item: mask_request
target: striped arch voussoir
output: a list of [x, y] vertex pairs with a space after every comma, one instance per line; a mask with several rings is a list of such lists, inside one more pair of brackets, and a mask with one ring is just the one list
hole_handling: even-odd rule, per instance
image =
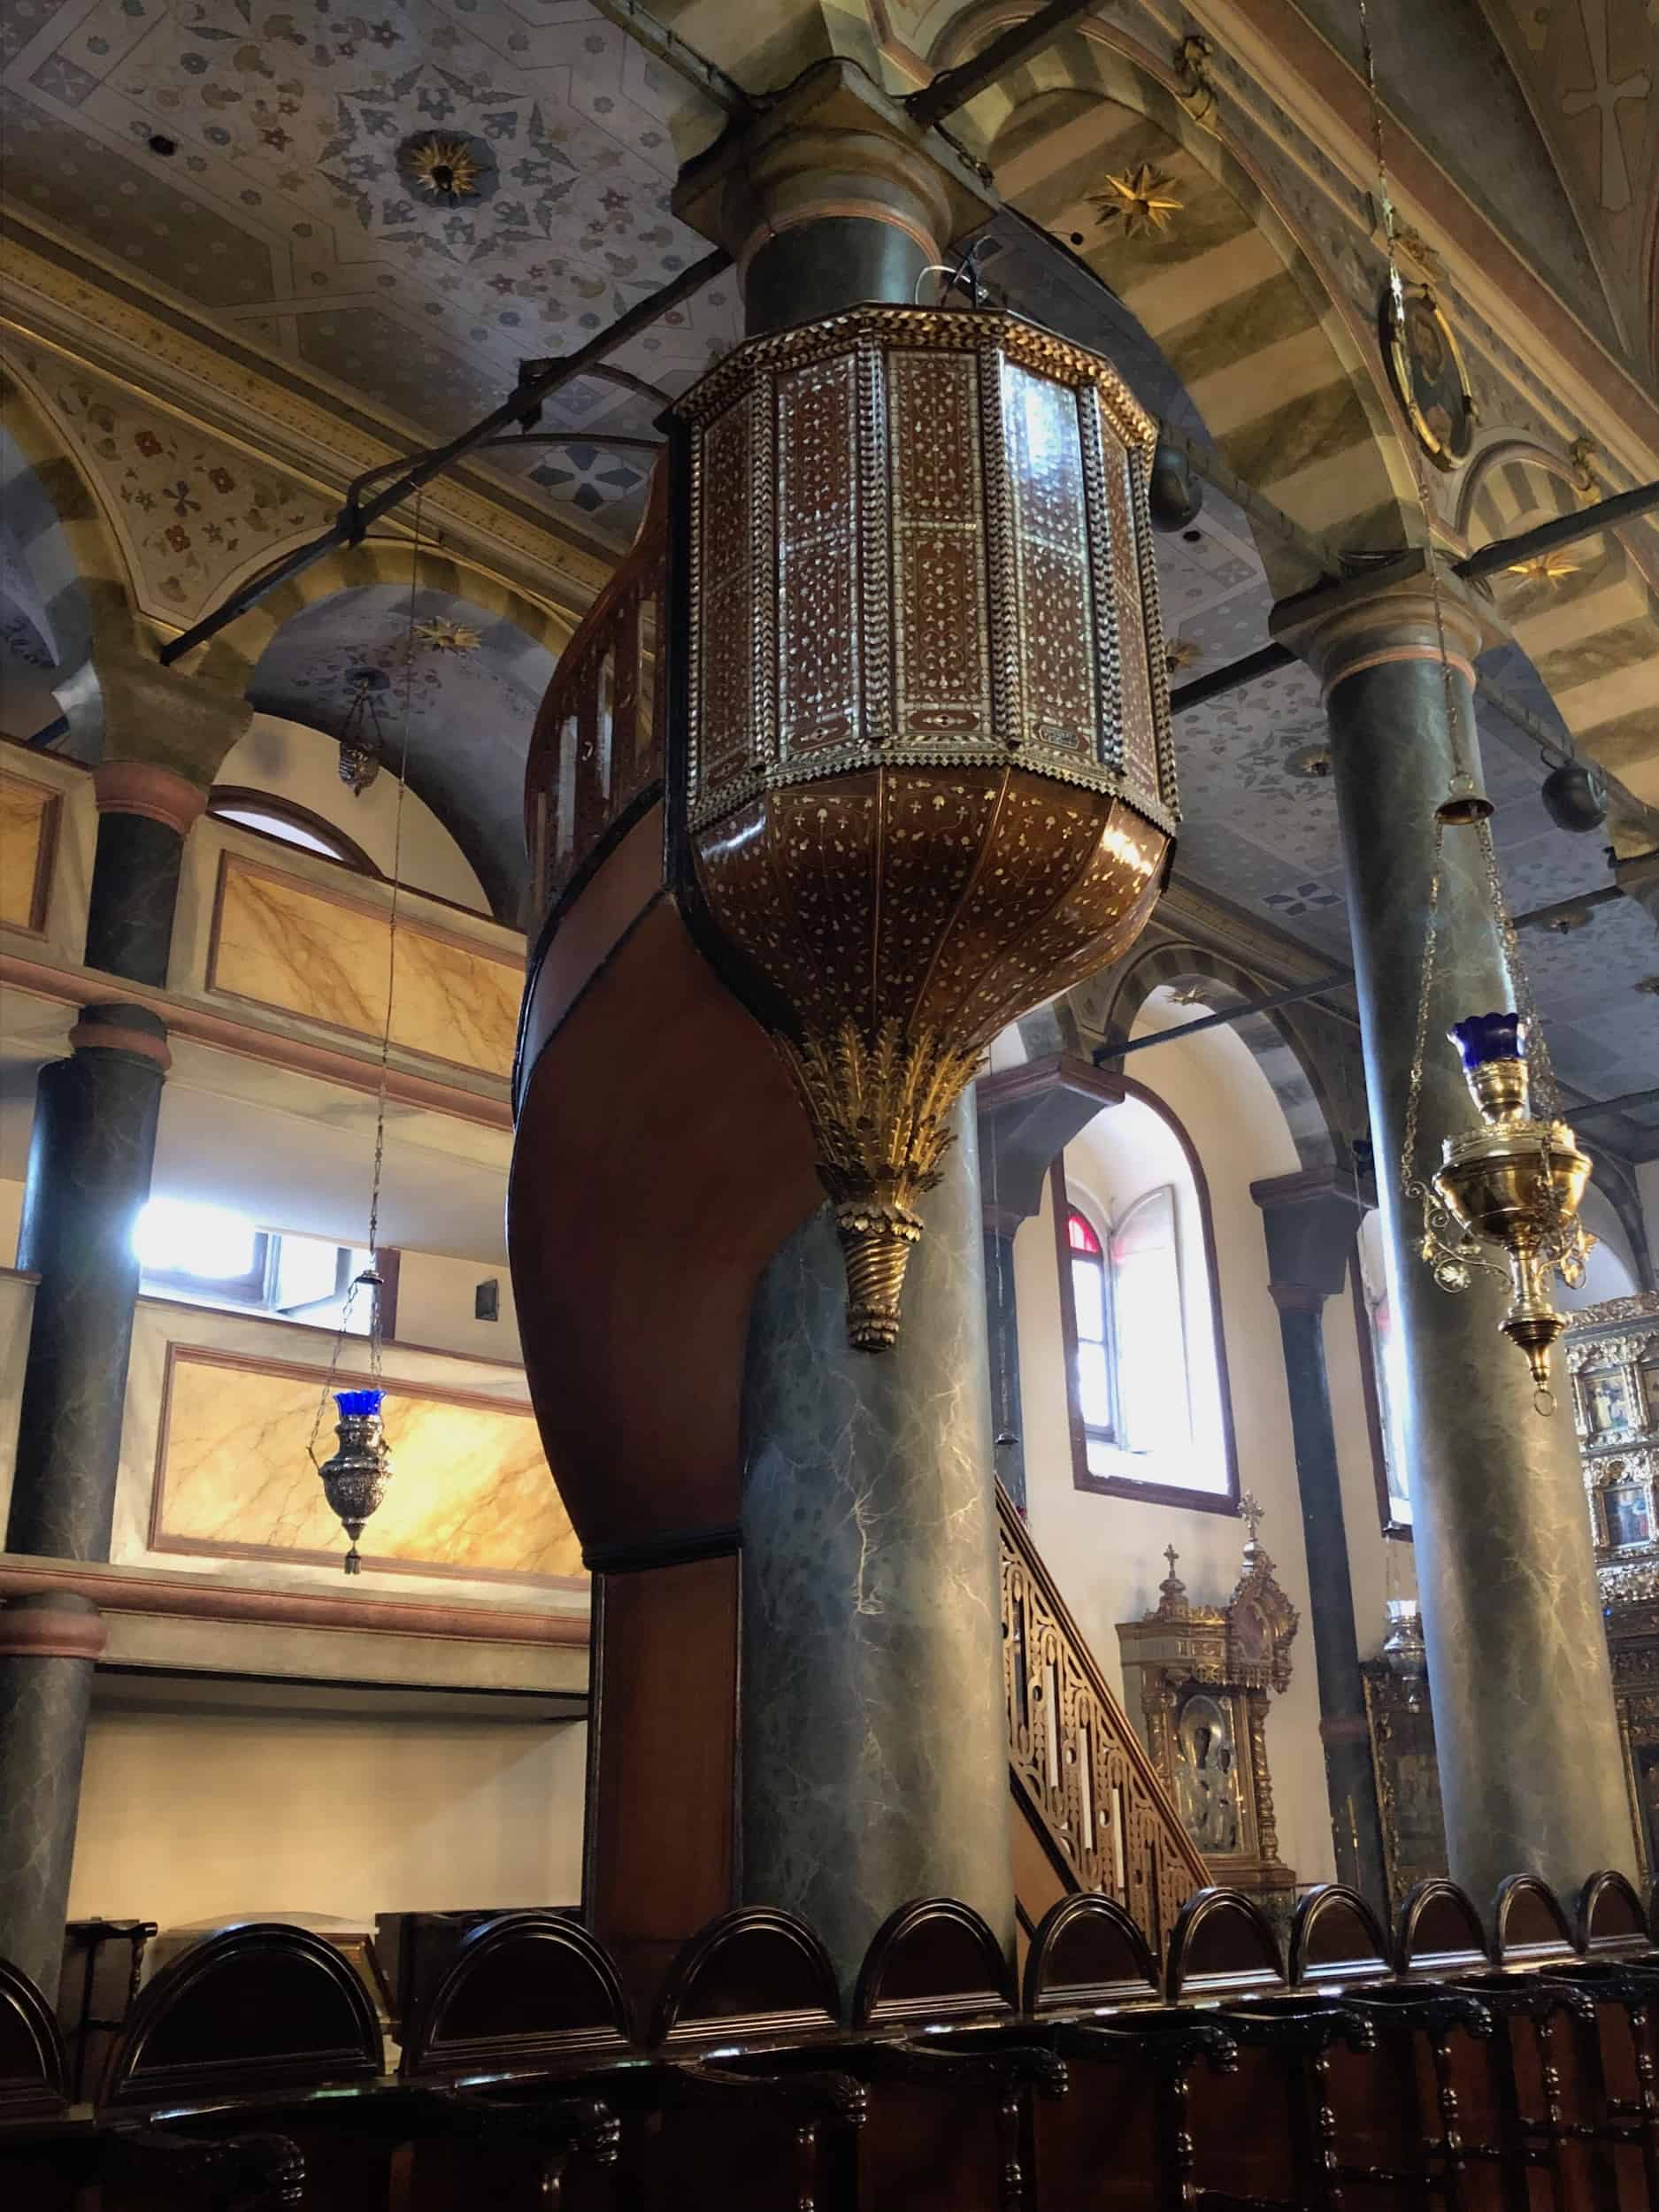
[[[374, 539], [336, 551], [278, 587], [201, 649], [202, 657], [188, 656], [184, 665], [240, 695], [247, 690], [262, 656], [279, 633], [300, 613], [344, 592], [386, 585], [407, 590], [411, 581], [414, 546], [408, 539]], [[508, 621], [557, 657], [572, 634], [570, 624], [464, 559], [422, 549], [416, 580], [422, 593], [443, 593], [495, 617]]]
[[[1282, 1110], [1303, 1169], [1333, 1166], [1345, 1142], [1329, 1086], [1315, 1054], [1283, 1009], [1245, 1015], [1232, 1025], [1266, 1078]], [[1108, 1037], [1126, 1041], [1140, 1010], [1156, 990], [1167, 986], [1190, 986], [1202, 996], [1202, 1010], [1220, 1011], [1271, 995], [1273, 986], [1218, 954], [1189, 942], [1166, 942], [1147, 949], [1130, 960], [1113, 993], [1105, 1025]]]
[[[4, 457], [4, 492], [9, 520], [19, 537], [19, 549], [42, 586], [45, 612], [65, 676], [80, 671], [97, 647], [133, 644], [139, 635], [136, 596], [127, 564], [90, 482], [45, 411], [15, 375], [0, 368], [0, 446]], [[25, 485], [30, 478], [40, 496], [25, 495]]]
[[[1417, 509], [1414, 478], [1380, 381], [1380, 365], [1320, 273], [1315, 246], [1275, 204], [1251, 170], [1245, 149], [1228, 141], [1223, 104], [1213, 129], [1201, 125], [1110, 21], [1090, 19], [981, 95], [972, 107], [1004, 196], [1048, 230], [1083, 234], [1082, 257], [1113, 288], [1179, 378], [1214, 442], [1234, 472], [1308, 532], [1342, 552], [1402, 549]], [[1170, 196], [1181, 203], [1164, 227], [1126, 239], [1120, 227], [1103, 230], [1088, 201], [1111, 174], [1132, 173], [1142, 162], [1167, 175]], [[1297, 591], [1310, 583], [1305, 561], [1264, 533], [1258, 548], [1276, 591]]]
[[[1659, 565], [1647, 526], [1638, 524], [1578, 540], [1548, 558], [1522, 563], [1492, 580], [1494, 597], [1520, 648], [1532, 662], [1576, 742], [1617, 775], [1644, 763], [1650, 776], [1655, 735], [1653, 703], [1659, 695]], [[1519, 534], [1533, 526], [1575, 513], [1600, 495], [1579, 486], [1567, 460], [1527, 442], [1513, 439], [1491, 443], [1472, 465], [1459, 518], [1460, 529], [1475, 547]]]

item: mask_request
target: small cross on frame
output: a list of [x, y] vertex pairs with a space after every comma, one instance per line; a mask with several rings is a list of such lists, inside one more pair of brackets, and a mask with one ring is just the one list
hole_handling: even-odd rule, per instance
[[1169, 1563], [1170, 1576], [1173, 1580], [1179, 1553], [1172, 1544], [1167, 1547], [1164, 1555]]
[[1246, 1491], [1240, 1497], [1238, 1509], [1239, 1517], [1246, 1521], [1249, 1528], [1249, 1543], [1253, 1547], [1259, 1542], [1259, 1524], [1264, 1517], [1263, 1509], [1251, 1493]]

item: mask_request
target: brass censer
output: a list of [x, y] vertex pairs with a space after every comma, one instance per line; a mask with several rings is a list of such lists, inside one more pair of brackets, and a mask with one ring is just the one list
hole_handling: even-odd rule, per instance
[[1432, 1177], [1432, 1198], [1425, 1190], [1423, 1256], [1443, 1289], [1466, 1289], [1474, 1268], [1502, 1277], [1507, 1270], [1486, 1248], [1499, 1248], [1505, 1256], [1512, 1297], [1501, 1327], [1529, 1360], [1540, 1412], [1553, 1409], [1550, 1350], [1567, 1324], [1548, 1296], [1548, 1281], [1552, 1271], [1571, 1287], [1582, 1284], [1590, 1242], [1577, 1213], [1593, 1167], [1566, 1122], [1532, 1118], [1526, 1056], [1529, 1024], [1515, 1011], [1496, 1011], [1460, 1020], [1447, 1033], [1459, 1049], [1469, 1089], [1482, 1117], [1479, 1127], [1444, 1139], [1442, 1168]]

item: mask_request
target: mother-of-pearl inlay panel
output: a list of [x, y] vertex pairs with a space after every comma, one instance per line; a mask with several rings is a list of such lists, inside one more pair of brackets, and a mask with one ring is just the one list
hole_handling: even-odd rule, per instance
[[[311, 1561], [342, 1556], [347, 1540], [327, 1504], [307, 1449], [327, 1377], [322, 1371], [234, 1360], [175, 1344], [171, 1349], [149, 1541], [155, 1550]], [[485, 1577], [583, 1578], [579, 1541], [560, 1502], [531, 1412], [387, 1382], [386, 1425], [395, 1471], [384, 1501], [360, 1540], [365, 1565], [460, 1571]], [[331, 1401], [316, 1440], [319, 1460], [336, 1448]], [[337, 1378], [342, 1388], [366, 1379]]]
[[[391, 941], [388, 917], [367, 905], [326, 894], [297, 879], [227, 853], [222, 860], [219, 901], [206, 976], [209, 989], [379, 1040], [385, 1022]], [[511, 1067], [522, 981], [519, 964], [416, 923], [403, 915], [397, 927], [392, 1028], [394, 1045], [501, 1078]]]
[[41, 786], [8, 776], [0, 776], [0, 924], [35, 933], [42, 929], [53, 833], [58, 805], [58, 794]]

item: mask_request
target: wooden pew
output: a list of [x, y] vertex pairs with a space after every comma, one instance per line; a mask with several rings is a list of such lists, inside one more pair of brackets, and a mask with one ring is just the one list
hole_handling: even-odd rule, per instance
[[1198, 1891], [1181, 1909], [1171, 1935], [1166, 1985], [1172, 2002], [1210, 2008], [1237, 2047], [1238, 2063], [1231, 2071], [1199, 2077], [1191, 2108], [1194, 2201], [1211, 2212], [1335, 2211], [1340, 2201], [1332, 2147], [1334, 2127], [1328, 2082], [1333, 2051], [1341, 2044], [1359, 2055], [1373, 2052], [1376, 2032], [1363, 2015], [1328, 1993], [1291, 1991], [1272, 1930], [1253, 1901], [1238, 1892], [1215, 1886]]
[[1462, 2044], [1491, 2038], [1493, 2017], [1476, 1997], [1452, 1985], [1397, 1979], [1387, 1936], [1364, 1898], [1347, 1886], [1330, 1885], [1315, 1888], [1300, 1901], [1293, 1919], [1289, 1958], [1291, 1987], [1307, 1993], [1337, 1993], [1371, 2021], [1378, 2036], [1375, 2054], [1363, 2055], [1340, 2042], [1331, 2049], [1326, 2081], [1333, 2126], [1332, 2147], [1344, 2204], [1360, 2212], [1427, 2212], [1440, 2205], [1455, 2209], [1464, 2200], [1465, 2165], [1455, 2086]]
[[[1615, 1870], [1593, 1874], [1580, 1893], [1574, 1931], [1578, 1962], [1563, 1972], [1594, 1996], [1598, 2009], [1598, 2100], [1601, 2127], [1609, 2139], [1624, 2147], [1616, 2154], [1622, 2205], [1659, 2204], [1659, 1955], [1653, 1949], [1640, 1899], [1626, 1878]], [[1640, 2165], [1640, 2187], [1630, 2169]]]
[[[159, 2131], [174, 2142], [194, 2142], [201, 2157], [234, 2165], [238, 2139], [255, 2134], [299, 2148], [294, 2176], [273, 2202], [302, 2203], [308, 2212], [377, 2212], [387, 2204], [396, 2127], [368, 2110], [369, 2094], [382, 2079], [384, 2055], [378, 2020], [358, 1976], [334, 1947], [305, 1932], [274, 1923], [251, 1923], [225, 1931], [180, 1955], [141, 1992], [111, 2053], [99, 2122], [142, 2154], [145, 2137]], [[175, 2212], [166, 2182], [146, 2190], [134, 2179], [117, 2190], [120, 2212]]]
[[1170, 2212], [1189, 2201], [1191, 2142], [1186, 2118], [1194, 2070], [1225, 2070], [1236, 2063], [1236, 2047], [1210, 2018], [1164, 2007], [1161, 1967], [1138, 1926], [1119, 1906], [1102, 1894], [1084, 1893], [1064, 1898], [1047, 1912], [1033, 1932], [1026, 1960], [1023, 1993], [1025, 2032], [1041, 2035], [1067, 2064], [1070, 2086], [1064, 2099], [1041, 2101], [1034, 2108], [1036, 2201], [1049, 2212]]
[[851, 2009], [856, 2044], [839, 2060], [870, 2086], [870, 2117], [858, 2143], [859, 2203], [873, 2211], [902, 2205], [908, 2212], [1022, 2212], [1033, 2204], [1032, 2101], [1064, 2095], [1067, 2078], [1064, 2063], [1019, 2021], [1013, 1969], [987, 1924], [970, 1908], [952, 1899], [916, 1900], [898, 1909], [878, 1931], [863, 1962]]
[[615, 2110], [602, 2093], [609, 2074], [643, 2063], [634, 2043], [629, 2008], [614, 1963], [600, 1944], [568, 1915], [527, 1910], [481, 1919], [464, 1939], [446, 1970], [409, 2016], [400, 2065], [402, 2081], [429, 2093], [433, 2103], [411, 2108], [411, 2138], [403, 2149], [394, 2194], [398, 2212], [445, 2212], [473, 2200], [537, 2212], [613, 2204], [619, 2132]]
[[630, 2129], [624, 2159], [644, 2212], [850, 2212], [857, 2187], [854, 2140], [867, 2114], [864, 2091], [849, 2071], [838, 1985], [831, 1962], [816, 1935], [794, 1916], [767, 1908], [740, 1908], [718, 1918], [676, 1955], [655, 2008], [649, 2041], [658, 2068], [652, 2089], [660, 2112], [643, 2136]]
[[[1659, 1994], [1659, 1976], [1630, 1970], [1615, 1978], [1607, 1961], [1592, 1969], [1582, 1957], [1583, 1935], [1569, 1920], [1555, 1893], [1539, 1878], [1519, 1874], [1501, 1884], [1494, 1909], [1494, 1956], [1499, 1970], [1533, 1975], [1589, 2000], [1594, 2011], [1563, 2014], [1544, 2045], [1528, 2052], [1538, 2078], [1524, 2080], [1521, 2093], [1523, 2126], [1545, 2143], [1552, 2171], [1561, 2174], [1569, 2201], [1594, 2206], [1601, 2212], [1638, 2212], [1657, 2201], [1653, 2186], [1659, 2144], [1650, 2112], [1647, 2126], [1632, 2125], [1628, 2109], [1616, 2111], [1609, 2080], [1633, 2063], [1635, 2048], [1647, 2037], [1648, 2004]], [[1603, 1883], [1604, 1913], [1617, 1913], [1618, 1895]], [[1640, 1929], [1640, 1906], [1624, 1884], [1638, 1924]]]

